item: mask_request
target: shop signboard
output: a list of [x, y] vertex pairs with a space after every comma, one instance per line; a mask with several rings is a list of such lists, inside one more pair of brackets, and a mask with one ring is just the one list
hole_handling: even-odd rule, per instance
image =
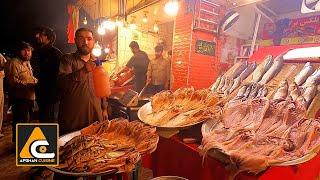
[[216, 43], [214, 42], [201, 40], [197, 40], [196, 43], [195, 51], [196, 53], [210, 56], [215, 56], [215, 51]]

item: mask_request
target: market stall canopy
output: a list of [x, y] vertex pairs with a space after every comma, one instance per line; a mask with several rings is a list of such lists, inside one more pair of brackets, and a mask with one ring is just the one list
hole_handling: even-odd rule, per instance
[[111, 0], [77, 0], [76, 5], [81, 8], [83, 8], [86, 13], [93, 19], [97, 19], [103, 17], [114, 17], [118, 15], [123, 15], [125, 9], [126, 14], [129, 14], [149, 5], [151, 5], [157, 2], [159, 2], [159, 0]]

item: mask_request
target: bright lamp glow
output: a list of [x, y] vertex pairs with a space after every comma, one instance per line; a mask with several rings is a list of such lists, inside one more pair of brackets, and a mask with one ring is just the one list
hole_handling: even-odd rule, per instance
[[117, 19], [115, 23], [116, 25], [116, 26], [121, 27], [125, 26], [124, 25], [123, 21], [122, 21], [118, 19]]
[[104, 51], [107, 55], [110, 51], [110, 47], [109, 49], [108, 47], [104, 49]]
[[104, 35], [106, 32], [104, 27], [100, 25], [97, 30], [98, 34], [100, 35]]
[[102, 24], [102, 27], [106, 29], [111, 31], [115, 30], [115, 25], [116, 27], [115, 23], [109, 20], [106, 20], [108, 21], [104, 21]]
[[88, 21], [87, 21], [86, 17], [84, 17], [83, 24], [86, 25], [87, 25]]
[[129, 23], [129, 27], [131, 30], [135, 30], [137, 27], [137, 25], [135, 23], [131, 23], [130, 25]]
[[291, 50], [284, 55], [283, 57], [285, 60], [292, 59], [300, 59], [315, 58], [319, 58], [320, 56], [320, 47], [309, 47], [305, 48], [300, 48]]
[[146, 23], [148, 22], [147, 12], [145, 12], [143, 17], [142, 20], [145, 24]]
[[98, 57], [102, 54], [101, 47], [99, 44], [99, 42], [97, 41], [94, 46], [93, 51], [92, 49], [92, 54], [96, 57]]
[[154, 32], [159, 32], [159, 27], [157, 23], [155, 23], [153, 28]]
[[179, 8], [179, 5], [177, 0], [172, 0], [168, 1], [165, 5], [164, 9], [165, 13], [169, 15], [170, 16], [176, 16], [178, 12]]

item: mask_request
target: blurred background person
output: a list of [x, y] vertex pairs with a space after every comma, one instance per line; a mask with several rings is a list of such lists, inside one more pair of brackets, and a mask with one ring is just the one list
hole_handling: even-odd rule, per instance
[[53, 45], [56, 39], [56, 34], [51, 28], [45, 27], [38, 27], [35, 31], [34, 37], [37, 45], [35, 50], [36, 54], [36, 58], [34, 60], [37, 67], [37, 72], [36, 76], [38, 80], [36, 88], [36, 99], [39, 109], [39, 121], [42, 123], [50, 123], [57, 122], [59, 106], [58, 85], [57, 78], [58, 76], [60, 60], [62, 56], [62, 52], [57, 48]]
[[149, 64], [148, 69], [147, 77], [147, 82], [149, 86], [148, 88], [150, 92], [150, 93], [155, 94], [161, 91], [169, 88], [170, 70], [170, 64], [168, 60], [163, 57], [163, 46], [159, 45], [155, 47], [155, 59], [152, 59]]
[[144, 51], [140, 50], [139, 44], [135, 41], [132, 41], [129, 45], [130, 48], [133, 54], [133, 55], [130, 59], [126, 65], [126, 66], [119, 74], [122, 72], [128, 71], [129, 69], [133, 69], [135, 75], [134, 82], [134, 90], [138, 92], [142, 92], [141, 91], [144, 87], [146, 84], [147, 76], [147, 72], [148, 66], [150, 61], [147, 54]]
[[13, 138], [12, 141], [15, 142], [16, 126], [17, 123], [25, 123], [30, 122], [33, 110], [35, 98], [35, 87], [37, 83], [37, 79], [33, 75], [32, 69], [30, 64], [30, 60], [32, 56], [32, 52], [33, 48], [29, 43], [24, 42], [20, 42], [17, 47], [17, 57], [13, 58], [10, 62], [7, 67], [6, 74], [8, 79], [9, 89], [10, 93], [9, 93], [12, 104], [13, 123], [12, 121]]
[[4, 69], [6, 61], [7, 62], [4, 56], [0, 53], [0, 138], [4, 136], [2, 132], [3, 119], [4, 101], [4, 89], [3, 84], [4, 86], [3, 80], [5, 76]]

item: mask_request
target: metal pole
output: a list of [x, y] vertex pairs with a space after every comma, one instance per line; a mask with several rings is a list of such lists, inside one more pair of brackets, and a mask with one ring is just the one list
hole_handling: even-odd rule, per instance
[[254, 50], [257, 37], [260, 23], [261, 18], [261, 14], [259, 12], [258, 16], [255, 26], [254, 34], [253, 36], [250, 52], [249, 57], [253, 54]]

